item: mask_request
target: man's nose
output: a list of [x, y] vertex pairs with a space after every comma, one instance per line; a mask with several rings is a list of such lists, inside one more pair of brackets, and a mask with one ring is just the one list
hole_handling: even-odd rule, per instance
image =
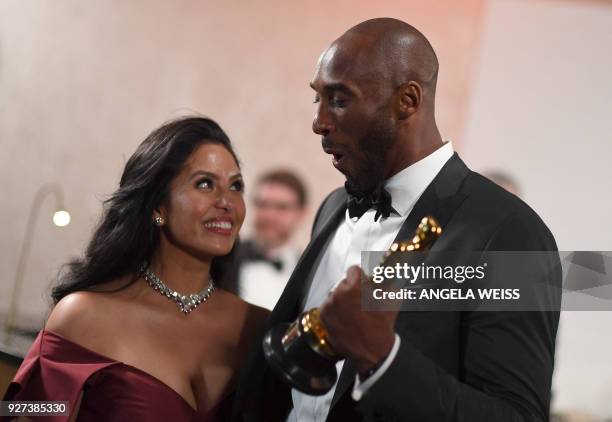
[[323, 112], [320, 108], [315, 115], [313, 121], [312, 125], [312, 129], [314, 133], [320, 135], [325, 136], [334, 131], [335, 130], [335, 126], [332, 121], [329, 115]]

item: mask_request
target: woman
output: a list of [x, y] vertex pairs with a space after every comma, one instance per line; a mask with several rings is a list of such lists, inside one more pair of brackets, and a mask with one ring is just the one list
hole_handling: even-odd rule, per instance
[[106, 211], [87, 248], [84, 258], [72, 261], [52, 293], [55, 306], [8, 390], [4, 400], [57, 400], [69, 402], [70, 420], [174, 420], [221, 420], [237, 373], [267, 314], [262, 308], [258, 308], [219, 288], [231, 268], [231, 254], [245, 215], [243, 184], [238, 161], [227, 136], [214, 121], [199, 117], [189, 117], [170, 122], [151, 133], [127, 162], [118, 189], [107, 202]]

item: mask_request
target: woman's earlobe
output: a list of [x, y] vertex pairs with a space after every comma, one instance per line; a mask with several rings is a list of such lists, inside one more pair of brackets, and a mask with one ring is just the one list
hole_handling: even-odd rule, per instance
[[165, 215], [167, 215], [165, 204], [160, 204], [159, 206], [153, 209], [151, 220], [154, 225], [158, 227], [162, 227], [166, 224], [166, 220]]

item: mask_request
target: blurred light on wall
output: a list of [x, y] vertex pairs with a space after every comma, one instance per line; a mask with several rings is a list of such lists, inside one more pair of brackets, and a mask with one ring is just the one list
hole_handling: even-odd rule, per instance
[[53, 218], [53, 222], [56, 226], [60, 227], [64, 227], [68, 225], [70, 222], [71, 218], [69, 212], [65, 210], [59, 210], [54, 213]]

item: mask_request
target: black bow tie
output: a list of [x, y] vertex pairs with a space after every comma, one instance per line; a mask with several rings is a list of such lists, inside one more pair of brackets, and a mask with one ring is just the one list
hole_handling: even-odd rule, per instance
[[265, 261], [269, 263], [271, 265], [278, 271], [282, 271], [283, 267], [284, 266], [282, 261], [279, 259], [265, 259]]
[[373, 221], [378, 221], [379, 217], [387, 218], [392, 212], [397, 213], [392, 206], [392, 200], [391, 196], [381, 183], [374, 190], [366, 194], [359, 193], [351, 190], [347, 183], [345, 183], [345, 188], [349, 195], [347, 201], [347, 206], [350, 218], [360, 218], [367, 210], [372, 209], [377, 210]]
[[247, 261], [261, 261], [267, 263], [272, 266], [278, 271], [282, 271], [284, 264], [281, 259], [277, 259], [269, 258], [256, 246], [254, 242], [250, 241], [246, 241], [240, 245], [239, 254], [240, 260]]
[[262, 254], [256, 254], [258, 255], [251, 256], [249, 260], [252, 261], [259, 261], [264, 262], [270, 265], [275, 268], [276, 271], [282, 271], [284, 264], [282, 260], [269, 258], [265, 256]]

